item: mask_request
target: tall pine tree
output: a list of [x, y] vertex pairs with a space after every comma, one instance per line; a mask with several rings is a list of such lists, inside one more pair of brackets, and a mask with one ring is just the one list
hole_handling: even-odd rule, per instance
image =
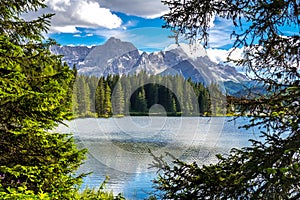
[[110, 117], [112, 114], [112, 110], [111, 95], [111, 89], [108, 82], [106, 82], [105, 87], [104, 105], [104, 116], [106, 117]]
[[96, 112], [98, 116], [98, 117], [102, 117], [104, 115], [104, 111], [105, 105], [104, 106], [105, 94], [105, 81], [104, 77], [100, 77], [96, 91], [95, 100], [95, 106]]
[[90, 103], [91, 105], [90, 98], [90, 90], [88, 82], [87, 83], [88, 78], [83, 75], [79, 75], [77, 78], [75, 83], [77, 91], [77, 99], [78, 109], [76, 114], [77, 114], [80, 116], [86, 116], [90, 111]]
[[24, 12], [35, 11], [45, 6], [41, 0], [12, 1], [2, 0], [0, 4], [1, 14], [0, 19], [0, 110], [1, 114], [0, 121], [0, 172], [1, 176], [0, 185], [0, 194], [2, 198], [14, 198], [13, 194], [24, 195], [37, 195], [43, 193], [47, 193], [53, 198], [61, 199], [66, 198], [73, 194], [81, 180], [81, 175], [76, 174], [76, 170], [81, 164], [84, 157], [84, 152], [77, 149], [71, 136], [65, 134], [49, 132], [65, 119], [71, 119], [72, 86], [74, 82], [74, 72], [70, 70], [68, 66], [62, 64], [60, 58], [50, 53], [49, 46], [53, 44], [52, 40], [44, 42], [43, 33], [47, 31], [51, 15], [43, 15], [36, 20], [26, 21], [20, 17]]
[[[300, 60], [299, 11], [300, 3], [296, 0], [274, 0], [270, 1], [250, 0], [232, 1], [228, 0], [220, 1], [210, 1], [188, 0], [184, 1], [172, 0], [162, 0], [169, 8], [169, 12], [162, 17], [166, 20], [166, 27], [176, 30], [184, 34], [186, 38], [203, 42], [207, 45], [211, 24], [211, 19], [216, 16], [220, 19], [232, 24], [239, 32], [233, 31], [231, 35], [234, 39], [233, 50], [240, 47], [244, 47], [243, 57], [235, 63], [246, 68], [250, 77], [264, 87], [266, 93], [262, 95], [250, 95], [236, 101], [240, 107], [242, 116], [248, 115], [249, 123], [244, 128], [254, 128], [262, 137], [252, 140], [251, 146], [240, 149], [232, 149], [230, 153], [224, 156], [218, 155], [218, 161], [214, 164], [198, 166], [196, 162], [190, 164], [177, 160], [171, 166], [157, 157], [158, 165], [161, 169], [156, 182], [159, 190], [163, 190], [163, 199], [300, 199], [300, 193], [300, 113]], [[211, 92], [214, 99], [212, 113], [218, 113], [218, 101], [221, 94]], [[294, 32], [285, 31], [287, 25], [294, 28]]]
[[124, 91], [120, 80], [116, 84], [116, 85], [113, 92], [112, 98], [113, 114], [116, 115], [123, 115], [125, 110], [124, 111], [125, 107]]

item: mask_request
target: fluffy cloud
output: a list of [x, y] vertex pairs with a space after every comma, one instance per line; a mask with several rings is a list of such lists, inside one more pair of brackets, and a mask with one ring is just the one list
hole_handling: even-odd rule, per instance
[[222, 63], [226, 62], [228, 57], [233, 60], [238, 60], [242, 58], [244, 50], [243, 48], [229, 49], [228, 50], [220, 49], [209, 48], [208, 50], [207, 48], [207, 53], [209, 58], [214, 62], [218, 63]]
[[132, 0], [128, 1], [122, 0], [97, 0], [100, 4], [114, 11], [125, 13], [129, 15], [133, 15], [146, 18], [154, 18], [162, 16], [162, 15], [168, 11], [168, 7], [162, 4], [160, 0]]
[[116, 15], [111, 12], [110, 9], [100, 6], [99, 2], [94, 1], [82, 0], [81, 1], [75, 0], [49, 0], [45, 3], [47, 3], [48, 7], [46, 11], [52, 13], [56, 14], [52, 20], [52, 27], [51, 31], [57, 32], [61, 32], [76, 33], [76, 27], [94, 28], [101, 27], [111, 29], [118, 28], [122, 25], [122, 20]]
[[209, 59], [216, 63], [221, 63], [226, 62], [228, 55], [228, 50], [218, 49], [214, 49], [211, 48], [207, 49], [207, 51], [208, 57], [211, 58]]
[[206, 50], [207, 52], [208, 57], [214, 62], [217, 63], [225, 63], [231, 65], [236, 67], [239, 72], [244, 72], [244, 70], [242, 67], [234, 65], [235, 64], [230, 62], [228, 63], [227, 63], [227, 59], [228, 57], [233, 60], [238, 60], [242, 58], [244, 49], [242, 48], [231, 49], [227, 50], [221, 49], [210, 48]]
[[79, 31], [75, 28], [77, 27], [73, 25], [67, 25], [65, 26], [51, 26], [51, 30], [52, 32], [56, 32], [71, 33], [76, 33]]
[[66, 11], [64, 8], [71, 5], [71, 4], [70, 0], [47, 0], [46, 2], [50, 8], [51, 7], [54, 11], [59, 11], [63, 12]]
[[[73, 33], [77, 33], [79, 31], [75, 27], [92, 28], [97, 28], [101, 27], [103, 28], [112, 29], [121, 28], [122, 24], [121, 18], [116, 15], [112, 13], [112, 11], [124, 13], [128, 15], [132, 15], [147, 18], [154, 18], [162, 16], [169, 9], [161, 3], [161, 0], [132, 0], [128, 1], [120, 0], [47, 0], [45, 1], [48, 7], [41, 12], [48, 13], [55, 13], [55, 15], [52, 19], [51, 24], [51, 32]], [[32, 18], [37, 16], [33, 14]], [[124, 24], [123, 28], [127, 26]]]

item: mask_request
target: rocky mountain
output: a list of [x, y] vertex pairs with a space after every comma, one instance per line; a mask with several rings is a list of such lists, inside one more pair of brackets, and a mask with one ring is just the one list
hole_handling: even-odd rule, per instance
[[149, 53], [145, 52], [141, 52], [131, 43], [122, 41], [116, 38], [110, 38], [105, 44], [89, 48], [87, 47], [70, 47], [66, 46], [60, 47], [54, 46], [51, 50], [53, 53], [63, 55], [63, 60], [67, 62], [70, 66], [76, 65], [79, 73], [90, 75], [102, 76], [106, 76], [110, 74], [134, 74], [144, 70], [149, 74], [173, 75], [180, 74], [186, 78], [190, 78], [194, 81], [206, 84], [213, 82], [225, 82], [229, 81], [239, 83], [248, 80], [243, 74], [237, 72], [235, 68], [227, 65], [217, 64], [211, 61], [207, 55], [205, 49], [201, 46], [192, 46], [187, 44], [173, 45], [170, 46], [163, 51]]
[[95, 47], [96, 46], [91, 47], [81, 46], [52, 46], [51, 48], [51, 52], [58, 55], [63, 55], [63, 61], [65, 61], [69, 66], [73, 66], [74, 64], [78, 67], [80, 62], [83, 62], [87, 56]]

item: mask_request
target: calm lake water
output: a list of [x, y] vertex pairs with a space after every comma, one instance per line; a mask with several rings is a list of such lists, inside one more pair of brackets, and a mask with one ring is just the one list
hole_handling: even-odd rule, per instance
[[[115, 193], [123, 193], [127, 199], [143, 199], [149, 196], [149, 193], [154, 191], [151, 180], [155, 179], [157, 169], [149, 168], [153, 160], [148, 152], [149, 148], [156, 156], [163, 155], [167, 152], [182, 160], [189, 162], [195, 161], [200, 164], [214, 163], [216, 159], [214, 155], [218, 153], [227, 154], [231, 148], [248, 146], [250, 138], [259, 139], [259, 132], [256, 130], [249, 130], [239, 129], [238, 127], [246, 123], [248, 119], [238, 119], [234, 121], [228, 121], [232, 118], [220, 117], [126, 117], [122, 118], [96, 119], [95, 118], [79, 119], [68, 122], [69, 127], [58, 126], [58, 131], [68, 133], [73, 133], [79, 145], [89, 149], [88, 158], [85, 164], [80, 168], [79, 172], [94, 172], [84, 179], [83, 188], [87, 186], [92, 187], [97, 187], [102, 183], [106, 176], [110, 177], [107, 188]], [[166, 159], [171, 161], [170, 157]]]

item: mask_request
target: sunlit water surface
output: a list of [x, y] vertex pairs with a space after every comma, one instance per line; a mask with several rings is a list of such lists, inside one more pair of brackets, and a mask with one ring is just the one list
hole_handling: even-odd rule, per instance
[[[215, 154], [219, 153], [224, 154], [228, 154], [229, 150], [234, 147], [244, 147], [250, 144], [249, 139], [259, 139], [259, 131], [251, 129], [247, 130], [237, 128], [248, 122], [248, 119], [238, 119], [230, 122], [231, 118], [219, 117], [126, 117], [123, 118], [95, 119], [96, 118], [81, 119], [77, 119], [67, 123], [69, 127], [59, 126], [57, 131], [68, 133], [73, 133], [79, 146], [89, 149], [88, 158], [84, 165], [80, 168], [79, 172], [94, 172], [88, 176], [84, 180], [83, 188], [87, 187], [98, 187], [102, 183], [106, 176], [110, 177], [106, 186], [116, 194], [121, 193], [128, 199], [143, 199], [149, 196], [150, 193], [154, 192], [152, 181], [157, 175], [157, 169], [150, 168], [153, 158], [149, 153], [149, 149], [155, 156], [163, 155], [167, 152], [180, 159], [189, 162], [195, 161], [199, 164], [207, 164], [216, 162]], [[166, 158], [167, 161], [171, 161], [171, 158]]]

